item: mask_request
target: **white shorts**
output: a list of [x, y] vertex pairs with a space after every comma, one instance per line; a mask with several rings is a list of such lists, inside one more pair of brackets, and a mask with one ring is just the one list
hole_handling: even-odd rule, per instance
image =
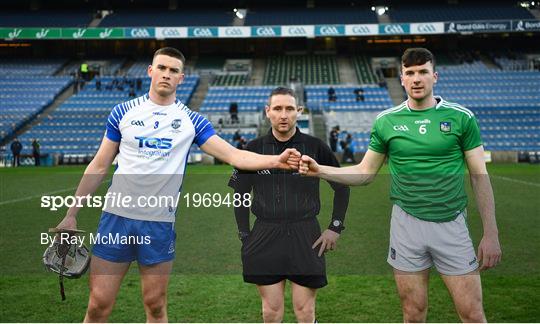
[[462, 212], [457, 218], [452, 221], [439, 223], [421, 220], [408, 214], [399, 206], [394, 205], [392, 212], [390, 232], [390, 243], [387, 261], [393, 268], [407, 272], [417, 272], [430, 268], [434, 264], [440, 274], [449, 275], [463, 275], [478, 269], [478, 262], [466, 222], [466, 211]]

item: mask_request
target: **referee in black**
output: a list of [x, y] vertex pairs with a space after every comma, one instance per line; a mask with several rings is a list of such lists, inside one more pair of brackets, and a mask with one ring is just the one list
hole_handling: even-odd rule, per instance
[[[329, 227], [322, 234], [317, 218], [320, 210], [319, 187], [319, 179], [312, 177], [302, 177], [296, 172], [284, 171], [274, 169], [254, 172], [234, 170], [228, 185], [237, 193], [244, 194], [253, 191], [252, 213], [257, 217], [252, 230], [250, 230], [249, 207], [235, 207], [235, 214], [242, 246], [243, 277], [245, 282], [256, 284], [262, 300], [263, 321], [268, 322], [281, 322], [284, 314], [284, 297], [285, 283], [287, 278], [291, 283], [294, 311], [298, 322], [315, 322], [315, 302], [317, 289], [327, 285], [324, 251], [333, 250], [342, 230], [349, 199], [349, 187], [335, 183], [329, 183], [334, 191], [334, 199], [332, 217]], [[277, 155], [287, 148], [295, 148], [302, 153], [310, 156], [323, 165], [340, 166], [330, 148], [319, 139], [302, 133], [296, 126], [297, 118], [302, 109], [297, 106], [295, 93], [289, 88], [278, 87], [271, 92], [265, 111], [272, 127], [268, 134], [251, 141], [247, 145], [247, 150], [261, 154]]]

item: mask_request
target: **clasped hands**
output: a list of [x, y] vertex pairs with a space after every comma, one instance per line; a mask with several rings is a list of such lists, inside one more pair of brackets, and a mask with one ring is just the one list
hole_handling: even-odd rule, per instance
[[316, 176], [319, 170], [319, 166], [315, 160], [310, 157], [306, 155], [302, 155], [299, 151], [294, 148], [288, 148], [278, 156], [279, 161], [278, 168], [282, 169], [291, 170], [297, 170], [301, 175]]

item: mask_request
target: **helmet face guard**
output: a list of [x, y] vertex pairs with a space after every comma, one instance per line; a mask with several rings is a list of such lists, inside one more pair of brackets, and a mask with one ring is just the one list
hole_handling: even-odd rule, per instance
[[86, 246], [82, 244], [80, 246], [76, 244], [72, 244], [69, 238], [74, 234], [82, 232], [74, 230], [72, 231], [51, 229], [50, 232], [55, 232], [59, 235], [55, 236], [53, 244], [46, 249], [42, 258], [43, 263], [48, 270], [59, 275], [60, 293], [63, 301], [65, 298], [63, 279], [65, 277], [71, 279], [80, 278], [87, 270], [90, 263], [90, 252]]
[[60, 239], [57, 237], [52, 245], [46, 249], [43, 255], [43, 263], [48, 270], [68, 278], [78, 278], [86, 272], [89, 266], [90, 260], [90, 253], [88, 249], [85, 245], [79, 246], [75, 244], [63, 243], [65, 242], [60, 243]]

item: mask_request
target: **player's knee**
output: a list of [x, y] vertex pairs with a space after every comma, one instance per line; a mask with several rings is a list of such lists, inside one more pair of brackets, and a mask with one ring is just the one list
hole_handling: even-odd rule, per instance
[[459, 314], [463, 322], [474, 323], [479, 323], [486, 322], [485, 316], [481, 300], [469, 303], [465, 306], [460, 307]]
[[297, 318], [298, 322], [305, 322], [303, 323], [313, 322], [315, 319], [315, 307], [314, 303], [305, 303], [301, 304], [295, 304], [294, 307], [294, 311]]
[[283, 317], [284, 309], [283, 305], [278, 303], [272, 304], [274, 303], [263, 302], [262, 308], [263, 318], [264, 322], [271, 322], [275, 323], [277, 322], [281, 322]]
[[92, 291], [90, 295], [87, 312], [87, 314], [90, 319], [96, 319], [93, 321], [100, 321], [100, 319], [106, 318], [111, 312], [115, 301], [109, 299], [105, 294], [96, 292], [97, 291]]
[[422, 301], [404, 300], [402, 306], [404, 318], [404, 322], [425, 322], [426, 318], [427, 310], [427, 302]]
[[155, 294], [151, 296], [144, 296], [144, 305], [148, 315], [153, 318], [163, 318], [166, 314], [166, 294], [165, 293], [161, 294]]

